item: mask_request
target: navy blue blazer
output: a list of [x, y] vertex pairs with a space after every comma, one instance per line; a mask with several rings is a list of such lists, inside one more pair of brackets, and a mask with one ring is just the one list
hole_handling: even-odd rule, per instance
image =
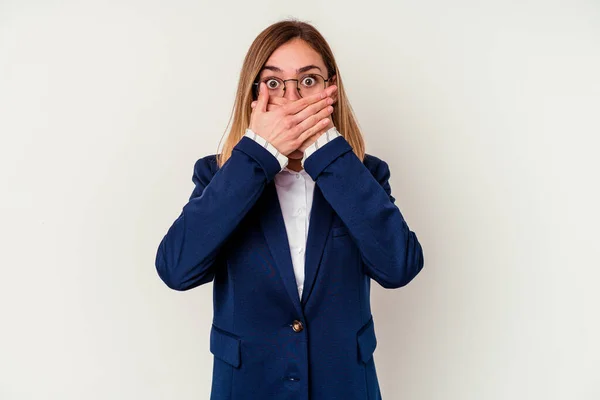
[[243, 137], [234, 148], [228, 161], [218, 170], [214, 154], [199, 159], [195, 164], [193, 179], [195, 186], [189, 200], [160, 243], [156, 257], [156, 268], [161, 279], [172, 289], [182, 291], [213, 281], [213, 302], [214, 316], [210, 334], [210, 351], [214, 354], [211, 400], [285, 400], [381, 399], [373, 354], [377, 343], [370, 305], [371, 278], [386, 288], [397, 288], [408, 284], [421, 270], [424, 262], [422, 248], [414, 232], [410, 230], [392, 196], [389, 181], [390, 173], [387, 163], [368, 153], [362, 163], [344, 137], [337, 137], [306, 159], [303, 167], [316, 183], [306, 248], [304, 292], [299, 298], [284, 221], [273, 179], [281, 167], [270, 152], [249, 138]]

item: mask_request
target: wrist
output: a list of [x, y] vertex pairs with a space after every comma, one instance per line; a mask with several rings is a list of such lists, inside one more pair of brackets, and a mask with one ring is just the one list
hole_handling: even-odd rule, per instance
[[259, 144], [265, 149], [271, 153], [277, 160], [280, 165], [281, 170], [288, 165], [289, 160], [288, 157], [280, 153], [279, 150], [274, 147], [271, 143], [261, 136], [254, 132], [251, 128], [247, 128], [245, 132], [244, 136], [249, 138], [253, 140]]
[[303, 157], [300, 164], [304, 165], [305, 160], [312, 154], [325, 145], [337, 137], [341, 135], [334, 126], [332, 126], [319, 135], [316, 141], [309, 146], [305, 149]]

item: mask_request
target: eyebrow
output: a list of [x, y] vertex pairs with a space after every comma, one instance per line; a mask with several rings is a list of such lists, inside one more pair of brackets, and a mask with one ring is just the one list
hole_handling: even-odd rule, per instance
[[[307, 65], [307, 66], [297, 69], [296, 72], [299, 73], [305, 72], [312, 69], [317, 69], [321, 72], [321, 68], [315, 65]], [[279, 67], [267, 65], [263, 67], [263, 70], [270, 70], [276, 72], [282, 73], [283, 72]]]

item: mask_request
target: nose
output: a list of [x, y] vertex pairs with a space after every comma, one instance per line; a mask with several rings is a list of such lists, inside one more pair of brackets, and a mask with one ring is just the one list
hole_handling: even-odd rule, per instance
[[289, 100], [296, 100], [300, 98], [297, 88], [297, 86], [296, 82], [292, 81], [290, 81], [286, 82], [284, 97], [285, 98]]

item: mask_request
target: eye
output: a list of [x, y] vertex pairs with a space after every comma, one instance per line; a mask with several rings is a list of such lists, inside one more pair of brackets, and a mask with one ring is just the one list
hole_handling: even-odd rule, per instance
[[265, 80], [266, 85], [268, 89], [275, 89], [279, 88], [280, 84], [279, 80], [278, 80], [274, 78], [270, 78], [270, 79]]
[[304, 77], [303, 77], [301, 81], [302, 86], [309, 88], [310, 87], [314, 86], [317, 82], [317, 78], [313, 75], [308, 75]]

